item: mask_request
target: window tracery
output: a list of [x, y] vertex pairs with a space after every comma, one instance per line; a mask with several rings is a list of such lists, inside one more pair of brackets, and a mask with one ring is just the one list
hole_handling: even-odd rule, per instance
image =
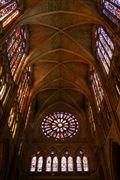
[[27, 104], [27, 102], [29, 95], [31, 87], [31, 75], [32, 77], [31, 72], [31, 66], [27, 66], [29, 67], [26, 67], [24, 71], [20, 81], [19, 86], [17, 93], [17, 95], [20, 111], [23, 115], [24, 113], [24, 111]]
[[0, 20], [2, 27], [3, 28], [7, 26], [10, 22], [12, 22], [13, 19], [18, 16], [19, 13], [17, 1], [15, 0], [1, 0], [0, 3]]
[[118, 0], [101, 0], [102, 7], [102, 11], [104, 15], [108, 18], [115, 24], [118, 26], [119, 25], [120, 15], [120, 1]]
[[73, 115], [66, 112], [56, 112], [52, 115], [46, 116], [47, 117], [43, 120], [42, 125], [42, 130], [45, 136], [47, 136], [49, 139], [50, 137], [55, 139], [57, 140], [58, 139], [64, 140], [63, 139], [70, 137], [70, 138], [77, 133], [79, 126], [79, 124], [77, 120]]
[[58, 157], [54, 151], [52, 151], [46, 158], [38, 154], [36, 156], [32, 156], [30, 170], [30, 172], [35, 172], [39, 173], [41, 172], [52, 173], [52, 172], [57, 173], [61, 172], [64, 173], [79, 172], [83, 173], [84, 172], [88, 172], [89, 170], [88, 159], [86, 155], [81, 151], [79, 153], [76, 157], [76, 160], [74, 161], [72, 156], [69, 155], [68, 151], [66, 151], [64, 155], [63, 155], [58, 158]]
[[56, 155], [53, 159], [53, 172], [58, 172], [58, 157]]
[[111, 39], [107, 32], [106, 33], [105, 29], [101, 26], [97, 28], [95, 32], [95, 36], [96, 48], [96, 53], [98, 58], [102, 64], [107, 74], [109, 74], [111, 63], [113, 57], [114, 51], [115, 47], [114, 49], [114, 44]]
[[42, 172], [43, 162], [43, 157], [41, 155], [38, 159], [37, 170], [37, 172]]
[[49, 156], [48, 158], [47, 156], [46, 163], [46, 172], [51, 172], [52, 160], [53, 159]]
[[88, 102], [88, 117], [90, 125], [91, 131], [94, 132], [96, 131], [96, 127], [94, 118], [92, 108], [90, 104]]
[[101, 110], [101, 106], [104, 98], [104, 93], [100, 79], [96, 71], [93, 71], [92, 75], [91, 73], [92, 87], [94, 94], [97, 106], [99, 111]]
[[37, 158], [36, 156], [33, 156], [31, 162], [31, 166], [30, 170], [31, 172], [35, 172], [36, 168]]
[[88, 172], [89, 170], [88, 159], [86, 155], [85, 157], [85, 154], [81, 151], [80, 151], [78, 156], [76, 157], [77, 171], [78, 172]]
[[5, 57], [1, 57], [0, 55], [0, 100], [2, 101], [4, 98], [7, 92], [8, 88], [7, 87], [9, 82], [9, 78], [8, 75], [5, 70], [7, 68], [5, 64], [6, 62], [4, 58]]
[[14, 101], [14, 104], [10, 111], [10, 114], [8, 120], [8, 126], [10, 130], [10, 132], [12, 136], [13, 140], [14, 138], [17, 130], [19, 119], [19, 115], [18, 111], [19, 107], [18, 109], [18, 105], [17, 101]]
[[62, 172], [66, 172], [67, 170], [67, 160], [65, 156], [64, 155], [61, 159], [61, 170]]
[[4, 45], [5, 53], [4, 53], [7, 60], [8, 58], [11, 74], [12, 76], [14, 81], [17, 82], [19, 77], [20, 77], [21, 74], [20, 73], [24, 63], [24, 61], [26, 57], [28, 49], [28, 30], [27, 26], [18, 26], [20, 27], [16, 27], [6, 40]]

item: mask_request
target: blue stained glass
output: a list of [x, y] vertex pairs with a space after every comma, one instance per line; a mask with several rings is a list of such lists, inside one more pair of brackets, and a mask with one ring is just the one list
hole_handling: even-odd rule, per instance
[[114, 15], [119, 19], [120, 19], [120, 11], [117, 7], [110, 3], [106, 1], [104, 4], [105, 8], [107, 9]]
[[112, 22], [118, 26], [119, 24], [118, 18], [117, 20], [115, 17], [114, 17], [108, 12], [104, 9], [103, 10], [103, 14], [105, 14]]
[[114, 46], [112, 41], [102, 27], [100, 27], [101, 32], [107, 42], [110, 46], [112, 50], [114, 50]]
[[108, 36], [106, 32], [103, 28], [104, 27], [99, 27], [96, 32], [98, 33], [97, 36], [95, 34], [96, 38], [96, 50], [99, 57], [105, 69], [107, 74], [109, 73], [110, 66], [113, 55], [114, 49], [114, 45], [112, 41], [109, 36]]
[[120, 6], [120, 0], [110, 0], [110, 1], [119, 6]]
[[107, 9], [110, 13], [108, 13], [105, 11], [102, 12], [111, 20], [116, 24], [118, 23], [114, 20], [114, 18], [112, 18], [110, 14], [111, 12], [116, 18], [120, 19], [120, 9], [116, 6], [120, 6], [120, 1], [118, 0], [110, 0], [110, 2], [109, 2], [105, 0], [101, 1], [103, 2], [103, 7], [104, 5], [105, 9]]

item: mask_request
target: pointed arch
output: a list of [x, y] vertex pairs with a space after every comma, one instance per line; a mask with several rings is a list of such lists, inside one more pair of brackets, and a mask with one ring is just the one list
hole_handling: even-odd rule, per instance
[[83, 159], [83, 168], [84, 172], [90, 171], [89, 170], [88, 163], [88, 159], [84, 154]]
[[68, 172], [73, 172], [73, 157], [69, 156], [68, 159]]
[[77, 156], [76, 159], [77, 171], [78, 172], [82, 172], [82, 161], [80, 156]]
[[58, 165], [59, 161], [58, 163], [58, 157], [56, 156], [54, 157], [53, 158], [52, 171], [54, 172], [58, 172]]
[[43, 166], [43, 156], [41, 156], [38, 158], [37, 167], [37, 172], [42, 172]]
[[35, 156], [33, 156], [31, 161], [31, 165], [30, 170], [31, 172], [35, 172], [36, 170], [37, 161], [37, 157]]
[[61, 159], [61, 172], [66, 172], [67, 170], [67, 160], [65, 156], [64, 155]]
[[51, 170], [52, 164], [52, 160], [51, 156], [48, 156], [46, 159], [46, 172], [51, 172], [52, 168]]

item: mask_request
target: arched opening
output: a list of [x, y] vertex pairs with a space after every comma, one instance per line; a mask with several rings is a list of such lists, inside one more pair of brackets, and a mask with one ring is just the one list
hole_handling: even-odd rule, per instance
[[112, 146], [112, 159], [111, 163], [112, 161], [113, 175], [113, 180], [119, 180], [120, 178], [120, 145], [119, 145], [115, 143], [113, 143]]

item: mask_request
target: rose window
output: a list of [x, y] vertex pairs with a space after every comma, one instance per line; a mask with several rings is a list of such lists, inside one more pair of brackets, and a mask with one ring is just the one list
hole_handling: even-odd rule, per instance
[[52, 115], [46, 116], [42, 123], [42, 130], [45, 136], [49, 137], [48, 138], [52, 137], [50, 138], [60, 139], [64, 139], [70, 137], [70, 138], [74, 136], [78, 131], [79, 127], [79, 124], [77, 120], [73, 115], [66, 112], [56, 112]]

